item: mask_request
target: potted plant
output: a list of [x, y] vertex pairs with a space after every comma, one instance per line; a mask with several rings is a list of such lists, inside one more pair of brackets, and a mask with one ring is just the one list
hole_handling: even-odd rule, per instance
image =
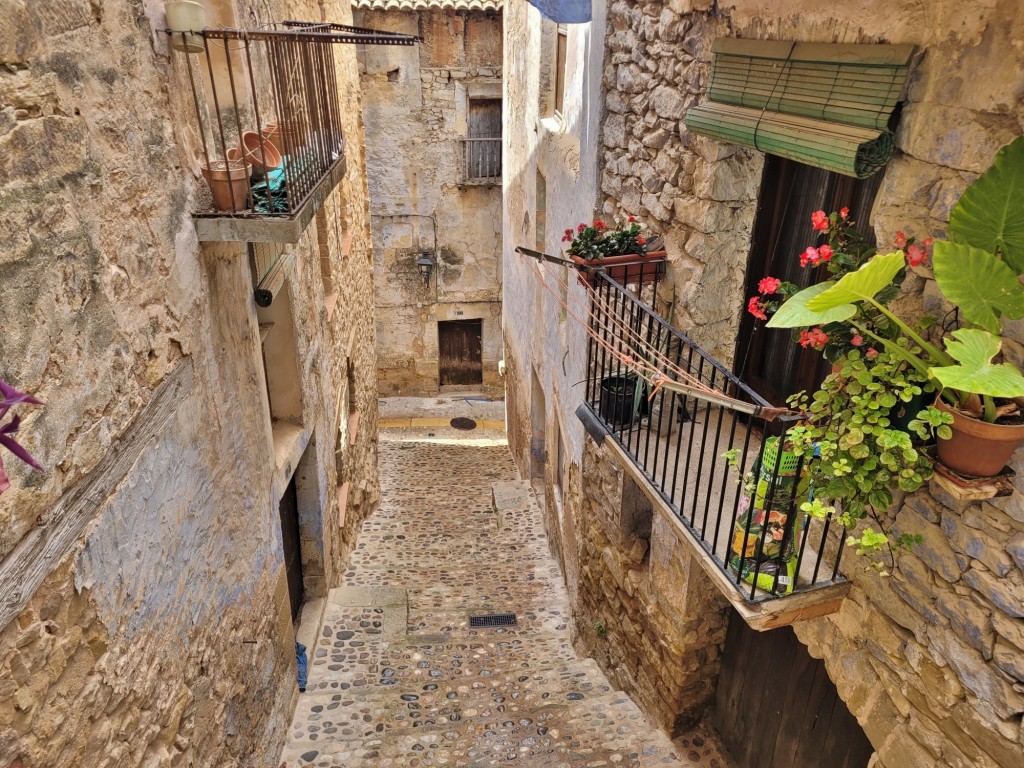
[[[1024, 289], [1018, 277], [1024, 269], [1024, 211], [1014, 191], [1024, 185], [1024, 136], [1000, 149], [992, 166], [966, 190], [950, 215], [949, 240], [936, 242], [933, 263], [934, 276], [942, 293], [959, 311], [966, 324], [946, 337], [943, 349], [925, 339], [921, 329], [912, 327], [885, 308], [881, 293], [906, 266], [904, 252], [877, 255], [837, 281], [822, 283], [793, 295], [768, 323], [770, 327], [816, 326], [824, 322], [846, 322], [877, 346], [891, 352], [929, 379], [941, 396], [923, 418], [924, 422], [952, 426], [938, 435], [938, 458], [953, 470], [965, 475], [988, 476], [998, 474], [1024, 439], [1024, 423], [1016, 400], [1024, 397], [1024, 376], [1013, 366], [997, 360], [1003, 342], [999, 334], [1003, 318], [1024, 319]], [[864, 321], [872, 314], [885, 320], [883, 332]]]
[[[561, 240], [570, 244], [566, 252], [576, 264], [593, 266], [592, 261], [606, 268], [610, 278], [624, 285], [628, 283], [646, 284], [654, 281], [667, 255], [664, 250], [650, 248], [655, 242], [650, 235], [644, 233], [642, 225], [631, 215], [625, 223], [618, 223], [613, 227], [609, 227], [599, 218], [589, 225], [580, 222], [575, 229], [566, 229]], [[578, 273], [580, 281], [588, 285], [592, 284], [592, 275], [582, 270]]]
[[631, 426], [637, 411], [639, 393], [643, 390], [638, 388], [636, 375], [626, 374], [605, 376], [601, 381], [599, 408], [599, 415], [609, 424], [625, 426]]

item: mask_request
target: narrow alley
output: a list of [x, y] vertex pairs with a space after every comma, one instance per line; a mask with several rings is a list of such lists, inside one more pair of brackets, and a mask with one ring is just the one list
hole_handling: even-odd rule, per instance
[[[441, 428], [382, 429], [380, 447], [382, 498], [379, 510], [364, 523], [341, 587], [330, 591], [323, 627], [310, 654], [309, 685], [300, 698], [282, 758], [290, 766], [386, 767], [520, 765], [532, 768], [618, 765], [722, 768], [726, 765], [708, 734], [700, 729], [674, 742], [647, 722], [630, 697], [612, 688], [593, 660], [578, 658], [570, 645], [568, 601], [559, 568], [549, 552], [540, 512], [528, 482], [518, 479], [502, 431], [478, 429], [467, 433]], [[470, 615], [515, 613], [516, 624], [491, 628], [470, 628]]]

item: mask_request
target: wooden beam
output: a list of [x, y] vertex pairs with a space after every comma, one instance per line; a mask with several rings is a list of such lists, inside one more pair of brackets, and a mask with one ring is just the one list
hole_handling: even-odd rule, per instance
[[165, 426], [176, 410], [192, 391], [195, 376], [192, 357], [180, 362], [154, 391], [151, 399], [121, 436], [114, 441], [110, 448], [93, 470], [76, 482], [43, 517], [42, 523], [30, 531], [0, 563], [0, 630], [22, 611], [45, 578], [73, 552], [82, 533], [150, 444], [163, 433]]

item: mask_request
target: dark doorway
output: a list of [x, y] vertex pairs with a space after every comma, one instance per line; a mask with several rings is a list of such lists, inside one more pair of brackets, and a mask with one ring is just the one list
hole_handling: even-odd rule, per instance
[[282, 532], [282, 540], [290, 603], [293, 622], [297, 620], [303, 597], [303, 577], [297, 495], [295, 477], [293, 477], [279, 503], [279, 510]]
[[[872, 239], [869, 216], [874, 199], [883, 177], [881, 172], [866, 180], [860, 180], [767, 154], [763, 173], [746, 274], [745, 298], [756, 295], [758, 281], [769, 275], [804, 287], [825, 279], [825, 266], [817, 270], [800, 267], [799, 255], [806, 247], [827, 242], [811, 229], [810, 215], [816, 210], [835, 211], [847, 206], [858, 230]], [[818, 351], [802, 348], [793, 342], [792, 331], [783, 329], [766, 329], [761, 322], [754, 332], [754, 318], [744, 311], [735, 354], [736, 372], [756, 391], [775, 405], [782, 405], [787, 397], [795, 392], [815, 390], [827, 373], [829, 365]]]
[[438, 321], [439, 349], [439, 382], [440, 386], [451, 385], [483, 385], [482, 344], [482, 319], [472, 320]]
[[839, 696], [821, 661], [812, 658], [789, 627], [766, 632], [753, 631], [738, 614], [732, 611], [712, 719], [737, 765], [772, 768], [865, 768], [874, 750], [858, 723]]

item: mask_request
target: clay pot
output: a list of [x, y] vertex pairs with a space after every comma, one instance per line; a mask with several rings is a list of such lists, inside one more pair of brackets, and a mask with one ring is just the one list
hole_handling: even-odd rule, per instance
[[168, 29], [172, 32], [170, 39], [171, 46], [176, 50], [191, 53], [203, 52], [205, 48], [203, 36], [190, 33], [203, 30], [206, 26], [206, 13], [205, 8], [201, 3], [194, 0], [178, 0], [165, 2], [165, 14]]
[[211, 190], [215, 209], [228, 212], [237, 212], [246, 210], [249, 187], [250, 167], [244, 162], [236, 159], [227, 163], [221, 160], [211, 160], [209, 166], [200, 161], [200, 169]]
[[953, 414], [952, 438], [948, 440], [937, 439], [938, 460], [959, 474], [981, 477], [991, 477], [999, 474], [1006, 465], [1015, 451], [1024, 441], [1024, 425], [999, 425], [972, 418], [949, 406], [939, 398], [936, 402], [936, 408]]
[[298, 116], [278, 121], [272, 121], [265, 125], [262, 131], [264, 138], [272, 141], [282, 154], [294, 153], [304, 145], [307, 135], [306, 126]]
[[[610, 256], [595, 260], [586, 260], [581, 257], [570, 254], [570, 259], [579, 264], [605, 267], [609, 277], [622, 285], [629, 283], [635, 283], [646, 284], [654, 282], [656, 277], [661, 274], [661, 263], [665, 261], [668, 252], [663, 251], [650, 251], [644, 254], [626, 254], [618, 256]], [[581, 283], [590, 285], [592, 277], [589, 273], [580, 271], [578, 276]]]

